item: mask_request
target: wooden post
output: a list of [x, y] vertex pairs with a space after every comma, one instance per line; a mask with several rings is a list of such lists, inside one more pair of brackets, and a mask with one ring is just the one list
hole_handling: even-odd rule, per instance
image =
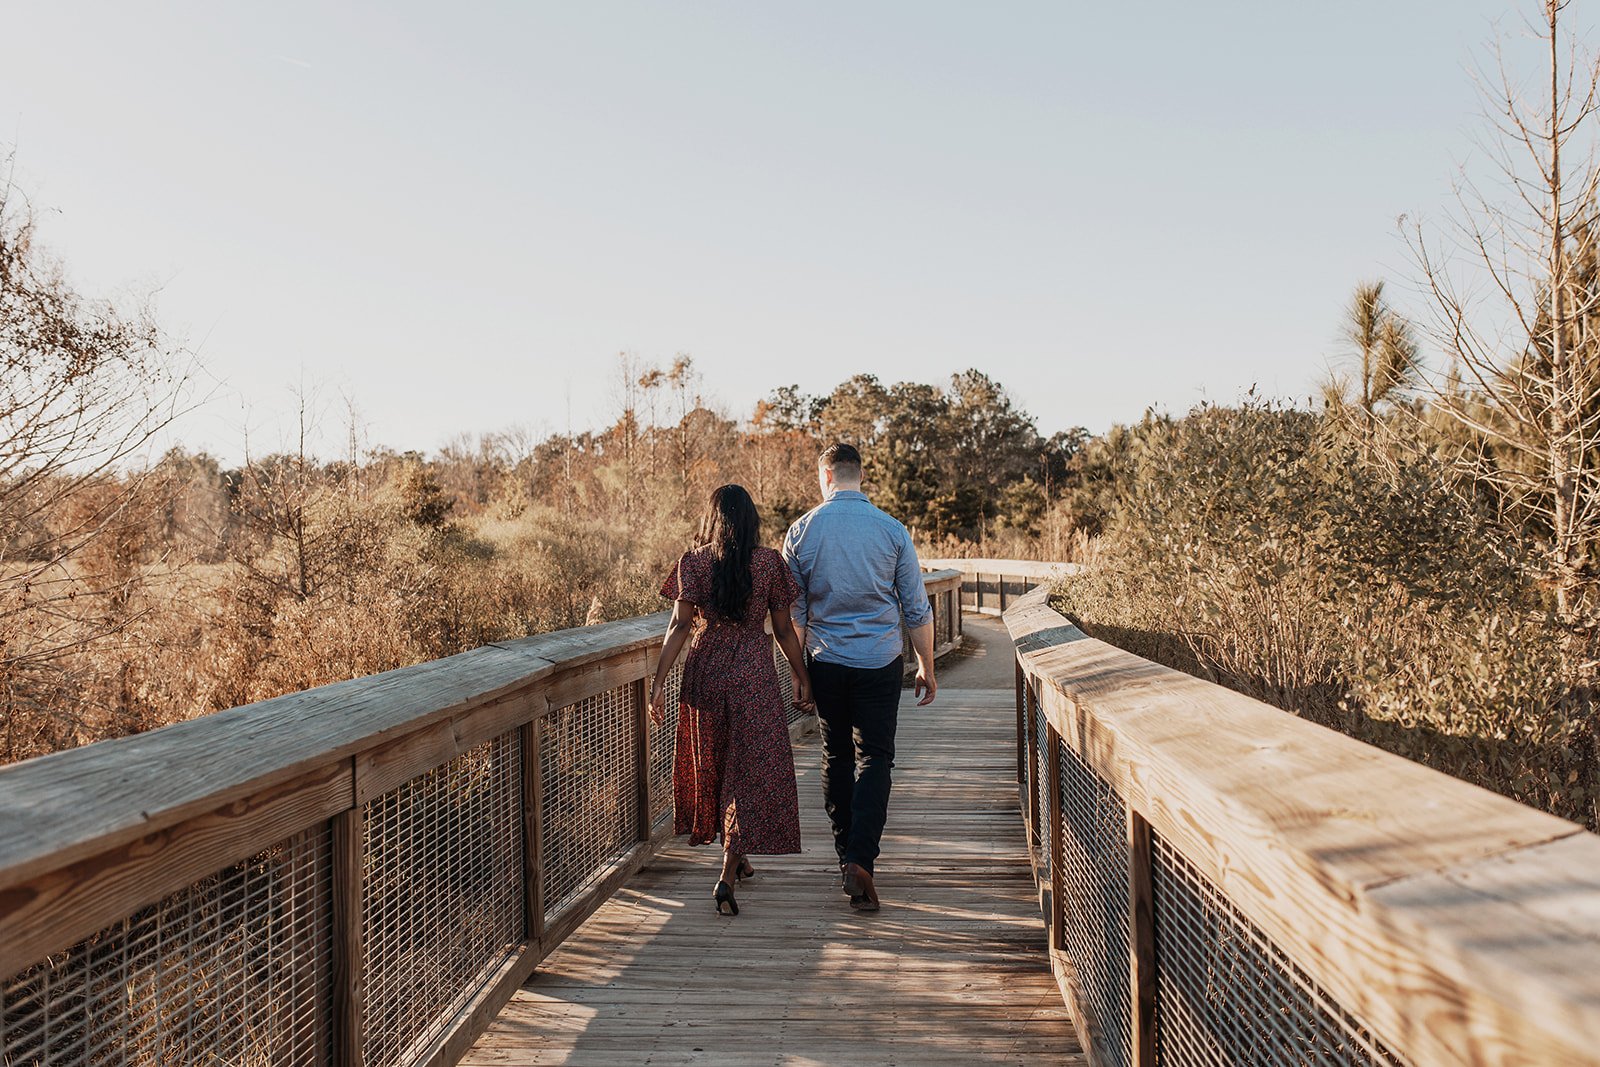
[[636, 796], [638, 831], [637, 840], [647, 842], [651, 837], [652, 808], [651, 803], [650, 728], [647, 682], [642, 677], [629, 686], [635, 713], [635, 728]]
[[1153, 915], [1151, 829], [1144, 817], [1129, 807], [1127, 825], [1129, 852], [1129, 885], [1130, 1011], [1133, 1067], [1154, 1067], [1156, 1062], [1155, 1013], [1157, 991], [1155, 941]]
[[974, 571], [974, 578], [975, 610], [981, 613], [983, 605], [982, 573]]
[[1026, 678], [1019, 656], [1015, 661], [1015, 687], [1017, 754], [1017, 781], [1020, 785], [1025, 779], [1025, 743], [1026, 739], [1025, 716], [1025, 694]]
[[521, 727], [523, 759], [522, 776], [523, 810], [524, 908], [526, 937], [532, 942], [538, 942], [544, 935], [544, 901], [542, 827], [542, 779], [541, 752], [544, 719], [541, 715]]
[[1025, 733], [1030, 772], [1027, 777], [1028, 791], [1026, 806], [1029, 827], [1034, 834], [1040, 834], [1040, 822], [1038, 776], [1041, 771], [1037, 736], [1040, 725], [1044, 718], [1039, 702], [1039, 694], [1030, 680], [1027, 684], [1027, 720]]
[[1065, 949], [1063, 886], [1063, 865], [1061, 861], [1061, 848], [1063, 839], [1061, 741], [1054, 727], [1046, 723], [1048, 761], [1047, 787], [1049, 791], [1047, 825], [1044, 831], [1049, 834], [1050, 868], [1050, 883], [1047, 917], [1050, 946], [1058, 950]]
[[1004, 574], [998, 574], [997, 579], [1000, 610], [1003, 614], [1006, 609], [1007, 605], [1006, 577]]
[[333, 1012], [336, 1037], [333, 1062], [340, 1067], [363, 1067], [363, 1015], [365, 996], [364, 932], [363, 925], [364, 867], [363, 810], [352, 807], [332, 819], [333, 904]]

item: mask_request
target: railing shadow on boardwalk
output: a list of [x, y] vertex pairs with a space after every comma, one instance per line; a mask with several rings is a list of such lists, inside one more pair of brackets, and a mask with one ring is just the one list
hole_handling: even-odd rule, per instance
[[[763, 858], [758, 877], [739, 890], [746, 905], [737, 919], [713, 916], [707, 898], [718, 857], [714, 849], [670, 848], [650, 863], [531, 979], [465, 1059], [465, 1063], [611, 1063], [626, 1049], [645, 1063], [1016, 1063], [1021, 1056], [1082, 1063], [1081, 1054], [1050, 972], [1009, 772], [1014, 761], [1011, 691], [954, 689], [924, 710], [903, 705], [894, 797], [880, 868], [886, 907], [875, 916], [851, 913], [841, 894], [821, 804], [815, 739], [796, 747], [806, 848], [804, 856]], [[948, 671], [955, 687], [983, 670]]]
[[[665, 618], [659, 616], [510, 642], [0, 769], [0, 1047], [11, 1064], [184, 1063], [395, 1065], [455, 1063], [541, 961], [625, 885], [664, 847], [670, 730], [651, 732], [642, 703]], [[1090, 1063], [1600, 1064], [1600, 836], [1080, 634], [1033, 590], [1055, 567], [1014, 561], [961, 561], [952, 573], [927, 577], [945, 629], [960, 633], [958, 602], [1002, 616], [1016, 647], [1010, 715], [1015, 749], [989, 773], [1013, 779], [1049, 964]], [[942, 927], [929, 919], [884, 916], [908, 938], [978, 936]], [[918, 1050], [930, 1055], [965, 1032], [955, 1008]], [[904, 955], [928, 968], [932, 952], [910, 946]], [[1019, 955], [1039, 937], [1017, 928]], [[675, 933], [692, 915], [664, 911]]]

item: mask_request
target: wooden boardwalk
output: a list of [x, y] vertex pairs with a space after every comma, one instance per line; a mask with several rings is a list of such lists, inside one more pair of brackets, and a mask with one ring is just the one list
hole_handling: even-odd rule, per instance
[[[1010, 690], [945, 688], [929, 709], [902, 702], [894, 791], [877, 879], [884, 910], [874, 915], [853, 914], [841, 892], [820, 795], [818, 740], [809, 736], [796, 746], [805, 852], [797, 857], [754, 857], [760, 873], [739, 888], [740, 916], [718, 917], [710, 900], [720, 854], [675, 843], [628, 883], [541, 966], [461, 1062], [472, 1065], [739, 1065], [1084, 1063], [1050, 966], [1016, 801], [1013, 696]], [[974, 663], [948, 671], [950, 682], [991, 679], [994, 672]]]

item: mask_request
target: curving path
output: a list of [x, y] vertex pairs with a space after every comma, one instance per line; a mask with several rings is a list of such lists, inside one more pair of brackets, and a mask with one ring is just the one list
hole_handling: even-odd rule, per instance
[[902, 702], [895, 786], [878, 878], [884, 909], [875, 915], [855, 915], [841, 895], [821, 802], [816, 738], [796, 744], [805, 853], [757, 860], [759, 876], [740, 887], [737, 919], [714, 915], [710, 894], [716, 877], [717, 853], [676, 844], [664, 850], [548, 958], [461, 1062], [470, 1065], [861, 1065], [1084, 1064], [1084, 1058], [1051, 972], [1016, 799], [1012, 652], [1004, 627], [993, 618], [966, 617], [966, 646], [941, 664], [941, 690], [936, 704], [921, 710]]

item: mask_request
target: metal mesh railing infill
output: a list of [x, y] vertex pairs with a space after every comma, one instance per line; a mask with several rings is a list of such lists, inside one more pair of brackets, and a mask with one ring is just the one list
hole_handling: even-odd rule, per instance
[[556, 709], [541, 722], [542, 825], [541, 836], [546, 921], [555, 917], [593, 883], [597, 881], [639, 840], [636, 742], [639, 718], [635, 695], [639, 688], [631, 683]]
[[1063, 741], [1058, 741], [1060, 766], [1061, 841], [1059, 855], [1064, 946], [1083, 997], [1087, 1026], [1104, 1067], [1132, 1067], [1129, 956], [1129, 850], [1126, 832], [1126, 809], [1116, 790]]
[[1291, 960], [1164, 839], [1152, 835], [1152, 879], [1157, 967], [1156, 1035], [1158, 1063], [1219, 1067], [1237, 1064], [1287, 1064], [1326, 1067], [1377, 1065], [1399, 1067], [1406, 1062], [1388, 1049]]
[[515, 730], [493, 739], [367, 803], [364, 813], [364, 915], [366, 995], [363, 1017], [364, 1062], [369, 1067], [410, 1063], [412, 1049], [437, 1037], [454, 1015], [483, 985], [523, 938], [521, 758], [520, 735]]
[[7, 979], [0, 987], [0, 1061], [8, 1067], [52, 1067], [73, 1064], [155, 1067], [184, 1063], [213, 1063], [257, 1067], [328, 1063], [331, 1056], [331, 952], [330, 835], [325, 822], [184, 888]]
[[652, 830], [660, 828], [672, 819], [674, 799], [673, 786], [676, 740], [681, 696], [682, 666], [681, 661], [669, 671], [665, 682], [664, 719], [660, 725], [652, 724], [650, 728], [650, 785]]

